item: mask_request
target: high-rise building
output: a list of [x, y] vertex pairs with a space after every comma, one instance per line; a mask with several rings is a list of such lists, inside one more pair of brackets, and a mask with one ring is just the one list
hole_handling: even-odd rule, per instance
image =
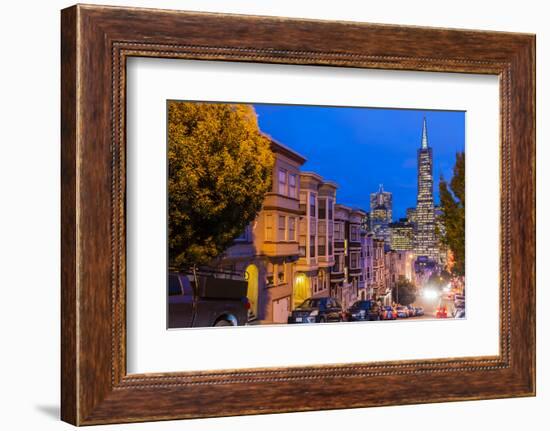
[[381, 239], [389, 246], [390, 240], [390, 236], [389, 225], [392, 221], [392, 193], [383, 190], [383, 185], [380, 185], [378, 192], [371, 193], [370, 198], [370, 229], [376, 238]]
[[380, 206], [384, 206], [387, 210], [387, 222], [390, 223], [392, 222], [392, 193], [383, 190], [383, 184], [380, 184], [378, 192], [371, 193], [370, 198], [370, 206], [371, 212], [375, 208]]
[[414, 225], [416, 222], [416, 208], [412, 207], [406, 209], [406, 217], [408, 222]]
[[403, 251], [410, 251], [414, 250], [414, 232], [413, 225], [405, 219], [400, 219], [400, 221], [389, 224], [390, 236], [390, 244], [392, 250]]
[[418, 180], [417, 203], [415, 214], [416, 221], [415, 238], [415, 250], [417, 256], [424, 256], [430, 259], [437, 260], [439, 253], [437, 241], [435, 233], [435, 221], [433, 191], [433, 159], [432, 148], [429, 147], [428, 141], [426, 117], [424, 117], [422, 130], [421, 147], [418, 151]]

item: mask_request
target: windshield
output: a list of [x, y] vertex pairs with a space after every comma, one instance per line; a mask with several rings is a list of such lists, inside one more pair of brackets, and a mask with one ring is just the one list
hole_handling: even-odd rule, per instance
[[318, 308], [319, 304], [319, 300], [317, 299], [307, 299], [298, 307], [301, 308]]
[[170, 274], [169, 277], [169, 296], [179, 295], [182, 293], [181, 290], [181, 285], [178, 276], [174, 274]]

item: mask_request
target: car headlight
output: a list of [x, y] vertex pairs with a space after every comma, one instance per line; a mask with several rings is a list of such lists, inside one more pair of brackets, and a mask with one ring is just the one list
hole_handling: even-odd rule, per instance
[[319, 313], [319, 311], [317, 310], [313, 310], [309, 315], [310, 317], [314, 317], [318, 315]]

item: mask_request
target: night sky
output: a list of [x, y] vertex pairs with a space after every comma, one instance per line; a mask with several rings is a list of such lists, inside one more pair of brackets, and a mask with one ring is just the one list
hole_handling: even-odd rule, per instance
[[434, 176], [434, 190], [436, 205], [439, 201], [438, 180], [441, 174], [448, 180], [452, 175], [456, 152], [465, 150], [465, 111], [448, 111], [360, 108], [254, 104], [261, 130], [308, 159], [301, 170], [314, 171], [326, 179], [334, 181], [339, 185], [337, 192], [337, 202], [369, 211], [370, 193], [378, 190], [379, 184], [383, 184], [385, 190], [393, 193], [393, 218], [405, 217], [406, 208], [416, 206], [417, 176], [416, 150], [420, 147], [423, 115], [427, 117], [428, 141], [433, 150]]

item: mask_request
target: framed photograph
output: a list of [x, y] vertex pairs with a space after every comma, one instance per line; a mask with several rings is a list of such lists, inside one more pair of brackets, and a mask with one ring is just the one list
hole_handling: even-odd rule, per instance
[[62, 10], [62, 156], [62, 419], [76, 425], [99, 424], [527, 396], [535, 393], [535, 35], [80, 5]]

